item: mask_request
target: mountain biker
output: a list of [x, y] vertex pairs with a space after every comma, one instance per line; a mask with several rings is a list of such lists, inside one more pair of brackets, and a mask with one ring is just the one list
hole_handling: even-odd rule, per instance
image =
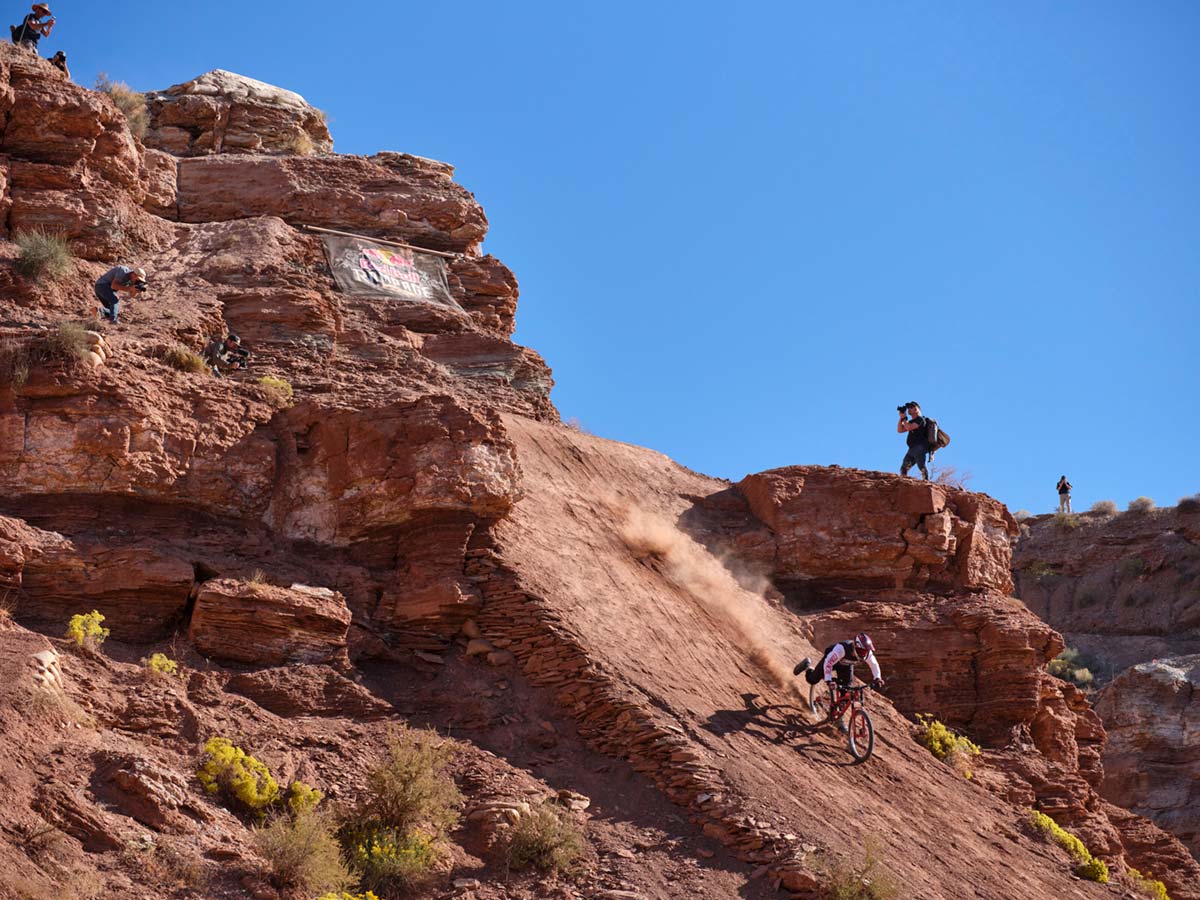
[[806, 657], [794, 667], [793, 674], [798, 676], [803, 672], [809, 685], [815, 685], [823, 678], [826, 683], [831, 683], [836, 673], [838, 689], [844, 690], [850, 687], [854, 664], [861, 661], [866, 662], [871, 671], [872, 679], [871, 686], [876, 689], [884, 687], [886, 683], [882, 676], [879, 664], [875, 656], [873, 640], [864, 632], [860, 632], [851, 640], [837, 642], [826, 649], [822, 658], [816, 667], [812, 667], [810, 659]]

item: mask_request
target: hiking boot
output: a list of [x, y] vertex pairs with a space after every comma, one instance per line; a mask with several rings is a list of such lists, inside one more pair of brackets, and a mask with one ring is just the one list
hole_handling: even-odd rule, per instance
[[808, 670], [811, 664], [810, 658], [806, 657], [793, 668], [793, 676], [798, 676]]

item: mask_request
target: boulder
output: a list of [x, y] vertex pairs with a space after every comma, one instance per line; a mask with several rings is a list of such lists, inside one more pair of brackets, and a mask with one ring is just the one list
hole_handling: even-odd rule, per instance
[[993, 498], [942, 485], [877, 472], [796, 465], [748, 476], [736, 485], [756, 517], [769, 529], [769, 541], [739, 542], [739, 550], [768, 568], [780, 588], [792, 588], [806, 595], [825, 595], [847, 590], [879, 587], [950, 591], [1011, 591], [1011, 539], [1019, 530], [1005, 507]]
[[263, 666], [275, 666], [294, 663], [334, 663], [348, 665], [346, 638], [351, 616], [342, 594], [325, 588], [297, 585], [286, 588], [227, 579], [204, 582], [198, 593], [188, 635], [201, 654], [219, 659]]
[[1181, 839], [1200, 859], [1200, 654], [1145, 663], [1126, 669], [1100, 692], [1096, 705], [1109, 736], [1104, 752], [1104, 779], [1101, 791], [1106, 800], [1145, 816]]
[[262, 670], [234, 675], [227, 684], [225, 690], [247, 697], [272, 713], [287, 718], [302, 716], [346, 717], [361, 721], [384, 718], [394, 713], [393, 707], [364, 688], [327, 666], [293, 665], [287, 667]]
[[149, 128], [143, 140], [146, 146], [178, 156], [193, 156], [219, 153], [274, 152], [306, 154], [331, 151], [333, 145], [324, 114], [310, 105], [297, 93], [218, 68], [185, 83], [146, 95]]

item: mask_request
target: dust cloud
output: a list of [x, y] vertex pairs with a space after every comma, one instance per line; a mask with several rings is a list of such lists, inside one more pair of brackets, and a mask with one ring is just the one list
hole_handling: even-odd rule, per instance
[[666, 576], [691, 596], [716, 620], [741, 641], [751, 660], [770, 677], [776, 687], [799, 694], [789, 663], [782, 660], [772, 646], [768, 636], [771, 630], [763, 617], [767, 604], [763, 593], [770, 584], [766, 578], [736, 577], [723, 562], [665, 518], [634, 507], [628, 509], [619, 536], [634, 554], [652, 556], [661, 561]]

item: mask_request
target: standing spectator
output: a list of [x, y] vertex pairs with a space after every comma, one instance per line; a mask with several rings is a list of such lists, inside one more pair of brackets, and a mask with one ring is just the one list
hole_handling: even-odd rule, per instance
[[[13, 36], [14, 43], [38, 54], [38, 41], [43, 37], [48, 37], [52, 31], [56, 21], [47, 5], [43, 3], [35, 3], [32, 7], [32, 12], [26, 15], [21, 25], [13, 27]], [[45, 22], [40, 20], [47, 18]]]
[[931, 450], [928, 437], [927, 419], [922, 415], [919, 404], [915, 401], [910, 402], [898, 408], [899, 418], [897, 433], [907, 433], [907, 452], [902, 462], [900, 474], [906, 476], [913, 465], [917, 466], [925, 480], [930, 480], [926, 459]]
[[1072, 485], [1068, 482], [1067, 478], [1064, 474], [1059, 480], [1057, 484], [1057, 490], [1059, 497], [1059, 513], [1071, 513], [1071, 495]]
[[131, 296], [138, 292], [143, 292], [148, 288], [145, 269], [122, 266], [114, 266], [95, 282], [94, 291], [102, 306], [101, 316], [114, 324], [118, 324], [118, 315], [120, 303], [120, 294]]

